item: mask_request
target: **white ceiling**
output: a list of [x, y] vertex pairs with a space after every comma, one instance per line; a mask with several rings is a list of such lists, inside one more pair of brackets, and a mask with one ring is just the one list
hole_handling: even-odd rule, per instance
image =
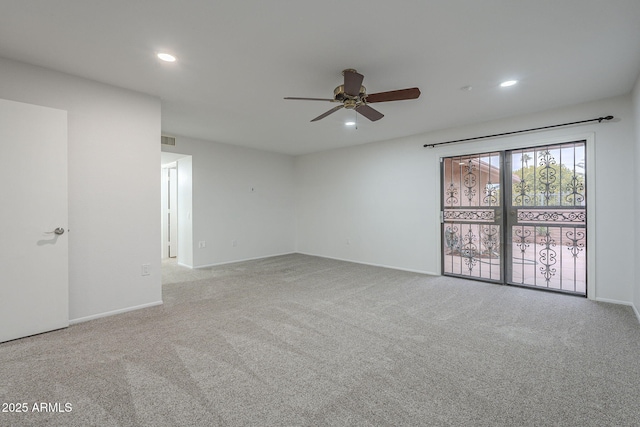
[[[161, 97], [163, 133], [186, 136], [292, 154], [298, 154], [393, 138], [573, 104], [630, 92], [640, 69], [640, 0], [321, 0], [120, 0], [98, 1], [74, 0], [0, 0], [0, 56], [15, 59]], [[368, 93], [418, 86], [422, 92], [420, 99], [372, 105], [386, 116], [375, 123], [359, 117], [357, 130], [343, 125], [356, 114], [343, 109], [316, 123], [308, 122], [336, 104], [283, 100], [285, 96], [332, 98], [333, 88], [342, 83], [341, 70], [353, 67], [363, 74]], [[154, 53], [166, 50], [179, 58], [175, 64], [161, 63]], [[505, 90], [497, 86], [505, 79], [518, 79], [521, 83]], [[459, 90], [468, 84], [474, 88], [470, 91]]]

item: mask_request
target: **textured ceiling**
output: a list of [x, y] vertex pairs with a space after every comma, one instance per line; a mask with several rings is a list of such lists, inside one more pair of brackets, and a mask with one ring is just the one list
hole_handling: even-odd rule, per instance
[[[536, 111], [629, 93], [640, 70], [640, 0], [539, 0], [533, 1], [479, 0], [325, 0], [316, 2], [287, 0], [148, 1], [136, 0], [85, 1], [81, 0], [2, 0], [0, 18], [0, 56], [14, 59], [150, 94], [162, 98], [162, 132], [292, 154], [298, 154], [393, 138]], [[286, 96], [331, 98], [333, 89], [342, 82], [341, 70], [353, 67], [365, 76], [364, 84], [371, 93], [416, 86], [423, 92], [419, 99], [374, 105], [386, 116], [377, 123], [358, 117], [358, 129], [344, 127], [344, 122], [355, 117], [354, 111], [341, 110], [316, 123], [308, 122], [336, 104], [282, 100]], [[160, 63], [154, 53], [166, 50], [179, 58], [175, 64]], [[497, 87], [505, 79], [519, 79], [519, 85], [506, 89]], [[459, 89], [470, 84], [470, 92]]]

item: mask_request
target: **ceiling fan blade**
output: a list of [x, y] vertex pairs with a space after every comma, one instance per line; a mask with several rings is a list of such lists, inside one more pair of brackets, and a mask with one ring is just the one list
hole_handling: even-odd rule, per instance
[[344, 105], [339, 105], [326, 112], [315, 118], [310, 121], [313, 122], [320, 120], [329, 115], [339, 110], [340, 109], [344, 108]]
[[363, 75], [358, 73], [354, 70], [349, 69], [343, 71], [344, 79], [344, 93], [354, 97], [359, 95], [362, 84], [364, 77]]
[[303, 100], [320, 101], [324, 101], [335, 102], [335, 100], [333, 99], [318, 98], [314, 98], [294, 97], [286, 97], [283, 99], [290, 100]]
[[357, 107], [356, 106], [356, 111], [372, 121], [376, 121], [384, 117], [384, 115], [378, 111], [367, 105], [363, 104]]
[[415, 99], [419, 97], [421, 92], [418, 87], [411, 88], [377, 93], [367, 95], [365, 99], [367, 103], [372, 103], [393, 101]]

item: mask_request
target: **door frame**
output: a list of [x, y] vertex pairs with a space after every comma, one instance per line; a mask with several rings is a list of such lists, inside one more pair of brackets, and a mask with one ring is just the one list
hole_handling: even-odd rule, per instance
[[[571, 133], [561, 136], [545, 137], [538, 134], [531, 134], [512, 136], [478, 142], [464, 143], [433, 148], [439, 152], [434, 161], [434, 180], [437, 190], [436, 194], [440, 195], [442, 186], [440, 164], [442, 158], [495, 151], [504, 151], [522, 149], [558, 144], [579, 140], [586, 140], [586, 161], [588, 165], [586, 176], [588, 184], [586, 189], [587, 205], [587, 262], [587, 299], [596, 300], [597, 285], [596, 280], [596, 267], [597, 235], [595, 227], [596, 221], [595, 207], [597, 202], [596, 195], [596, 167], [595, 149], [596, 139], [594, 131], [584, 133]], [[435, 223], [438, 249], [436, 252], [439, 275], [443, 274], [441, 249], [443, 245], [440, 220], [441, 204], [439, 199], [434, 205], [433, 218], [437, 219]]]
[[[162, 259], [172, 258], [176, 258], [178, 251], [178, 225], [179, 221], [178, 204], [178, 172], [177, 160], [175, 162], [162, 165], [161, 170], [161, 180], [162, 184], [161, 193], [161, 222], [162, 230], [161, 234], [162, 238]], [[170, 216], [171, 212], [174, 215]]]
[[[544, 205], [537, 201], [527, 203], [523, 196], [522, 205], [514, 205], [514, 194], [516, 190], [513, 185], [505, 186], [504, 199], [505, 227], [505, 239], [504, 256], [511, 261], [506, 265], [504, 282], [509, 285], [587, 297], [589, 283], [585, 283], [584, 292], [576, 290], [575, 274], [574, 272], [573, 290], [569, 289], [573, 281], [563, 282], [564, 262], [571, 263], [570, 255], [564, 250], [563, 241], [566, 245], [572, 229], [575, 234], [574, 248], [581, 248], [571, 255], [575, 263], [580, 252], [584, 255], [580, 259], [585, 261], [588, 257], [588, 232], [583, 238], [577, 239], [578, 233], [586, 232], [588, 223], [587, 207], [589, 203], [587, 195], [590, 183], [586, 179], [583, 185], [583, 205], [562, 206], [562, 184], [558, 182], [559, 197], [558, 204]], [[576, 175], [576, 144], [580, 146], [585, 159], [584, 171], [589, 170], [585, 139], [549, 145], [507, 150], [504, 154], [505, 175], [516, 174], [513, 158], [514, 153], [533, 153], [534, 169], [545, 170], [544, 164], [538, 164], [539, 154], [548, 155], [548, 160], [561, 167], [563, 151], [572, 150], [573, 164], [572, 174]], [[579, 212], [585, 215], [583, 221], [572, 222], [547, 220], [536, 218], [520, 218], [520, 212], [543, 212], [547, 214], [553, 212]], [[524, 252], [533, 244], [533, 254], [528, 254], [536, 258], [533, 281], [525, 279]], [[551, 195], [549, 186], [544, 193], [535, 187], [538, 182], [543, 185], [542, 179], [545, 175], [542, 171], [533, 184], [535, 197], [544, 194]], [[519, 252], [521, 282], [516, 281], [515, 252]], [[537, 227], [547, 228], [547, 235], [540, 241]], [[544, 278], [546, 286], [542, 285], [542, 278], [536, 274], [546, 266]], [[513, 234], [517, 229], [522, 233], [516, 243]], [[582, 269], [573, 271], [583, 273], [586, 281], [587, 265]], [[551, 228], [551, 233], [559, 233], [552, 238], [547, 227]], [[545, 264], [543, 259], [549, 256], [549, 263]], [[562, 171], [557, 178], [562, 180]], [[549, 286], [553, 278], [554, 286]], [[581, 240], [582, 248], [577, 244]], [[523, 163], [515, 165], [524, 167]]]
[[[504, 189], [504, 175], [503, 173], [505, 161], [505, 151], [489, 151], [486, 152], [440, 157], [440, 216], [440, 236], [441, 240], [440, 253], [440, 266], [442, 275], [445, 267], [445, 259], [442, 257], [443, 249], [442, 243], [444, 242], [446, 230], [446, 224], [453, 226], [457, 225], [461, 228], [468, 226], [471, 228], [474, 224], [479, 228], [478, 237], [480, 237], [482, 226], [485, 225], [496, 227], [500, 230], [498, 243], [500, 248], [499, 266], [498, 270], [500, 278], [496, 279], [462, 274], [448, 273], [448, 276], [480, 281], [490, 283], [501, 284], [505, 283], [506, 259], [503, 255], [505, 244], [505, 226], [506, 222], [503, 214], [504, 208], [504, 196], [501, 196], [498, 206], [463, 206], [461, 202], [458, 208], [463, 211], [468, 211], [477, 209], [482, 211], [493, 210], [493, 222], [488, 222], [486, 218], [480, 219], [465, 219], [445, 222], [446, 212], [447, 208], [443, 191], [442, 183], [446, 179], [445, 172], [446, 167], [444, 163], [445, 159], [459, 158], [461, 160], [466, 157], [470, 159], [479, 159], [489, 157], [495, 154], [499, 157], [497, 166], [499, 178], [498, 184]], [[481, 166], [478, 164], [479, 178], [480, 180], [478, 189], [482, 188], [481, 174]], [[462, 166], [460, 173], [460, 184], [462, 184], [462, 170], [467, 166]], [[450, 206], [449, 211], [454, 212], [458, 209]], [[463, 200], [462, 190], [461, 186], [459, 197]], [[482, 276], [482, 269], [480, 264], [479, 272]], [[480, 241], [477, 246], [480, 246], [484, 243]], [[490, 263], [493, 258], [489, 257]], [[491, 276], [491, 265], [490, 270], [489, 276]], [[490, 162], [489, 175], [490, 173], [491, 163]], [[479, 258], [478, 262], [483, 262]]]

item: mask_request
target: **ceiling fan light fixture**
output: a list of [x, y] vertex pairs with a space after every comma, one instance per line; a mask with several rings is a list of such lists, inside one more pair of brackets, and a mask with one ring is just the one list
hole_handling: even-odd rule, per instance
[[157, 57], [161, 60], [167, 62], [174, 62], [176, 61], [176, 57], [170, 54], [163, 52], [159, 52], [161, 53], [157, 53]]
[[516, 85], [519, 82], [516, 80], [509, 80], [502, 82], [500, 85], [500, 87], [508, 87]]
[[355, 126], [356, 124], [356, 122], [354, 121], [347, 121], [346, 123], [345, 121], [345, 126]]
[[356, 109], [359, 105], [359, 104], [358, 100], [354, 99], [347, 99], [343, 101], [344, 107], [344, 108], [349, 109]]

